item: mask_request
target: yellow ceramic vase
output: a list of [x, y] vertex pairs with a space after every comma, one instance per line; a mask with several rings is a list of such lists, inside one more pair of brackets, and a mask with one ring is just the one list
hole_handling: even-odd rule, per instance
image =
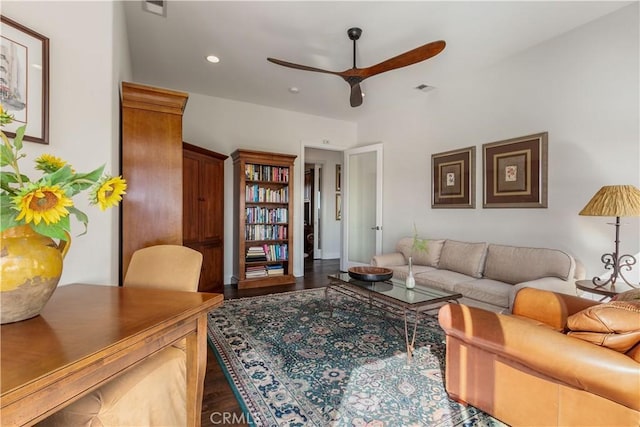
[[32, 318], [38, 315], [53, 293], [61, 277], [64, 257], [69, 247], [68, 242], [62, 241], [57, 245], [53, 239], [37, 233], [26, 225], [7, 229], [0, 234], [0, 323], [4, 324]]

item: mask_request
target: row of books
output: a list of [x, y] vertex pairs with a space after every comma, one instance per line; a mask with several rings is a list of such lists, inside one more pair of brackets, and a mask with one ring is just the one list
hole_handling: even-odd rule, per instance
[[288, 226], [279, 224], [272, 225], [272, 224], [267, 225], [263, 224], [253, 225], [248, 224], [245, 228], [245, 240], [286, 240], [288, 237]]
[[253, 246], [248, 248], [247, 253], [245, 259], [246, 262], [250, 262], [267, 261], [266, 250], [265, 252], [265, 247], [261, 246]]
[[266, 277], [267, 276], [267, 272], [264, 266], [247, 266], [245, 272], [245, 277], [248, 278]]
[[247, 266], [245, 273], [246, 278], [270, 277], [273, 276], [280, 276], [284, 275], [284, 268], [282, 264], [272, 264], [274, 265], [260, 266]]
[[275, 208], [253, 207], [246, 207], [246, 223], [288, 223], [288, 208]]
[[279, 189], [274, 189], [261, 187], [257, 184], [246, 185], [245, 190], [245, 200], [248, 202], [261, 202], [284, 203], [288, 203], [289, 197], [289, 190], [287, 186]]
[[245, 167], [245, 176], [247, 180], [271, 181], [276, 182], [281, 182], [285, 183], [289, 181], [289, 168], [287, 167], [270, 166], [266, 165], [246, 164]]
[[247, 262], [269, 261], [288, 260], [288, 248], [287, 244], [278, 245], [274, 244], [269, 245], [265, 244], [260, 246], [252, 246], [248, 248], [245, 260]]

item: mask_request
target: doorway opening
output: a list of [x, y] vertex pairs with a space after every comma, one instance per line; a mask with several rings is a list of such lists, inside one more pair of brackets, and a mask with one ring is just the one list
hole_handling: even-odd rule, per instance
[[304, 262], [303, 271], [306, 276], [307, 264], [323, 260], [340, 260], [342, 251], [342, 240], [340, 198], [340, 173], [342, 162], [342, 150], [316, 148], [304, 146], [304, 167], [302, 219], [302, 250], [298, 252], [302, 255]]

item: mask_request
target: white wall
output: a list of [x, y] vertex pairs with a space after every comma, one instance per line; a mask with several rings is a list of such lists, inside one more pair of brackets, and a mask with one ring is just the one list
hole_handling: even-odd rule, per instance
[[[2, 4], [2, 14], [50, 38], [50, 145], [26, 143], [24, 152], [29, 156], [21, 163], [31, 165], [34, 159], [45, 152], [66, 159], [77, 171], [89, 171], [104, 163], [107, 171], [118, 174], [119, 109], [118, 102], [118, 80], [130, 78], [130, 63], [121, 4], [106, 2], [17, 2], [4, 0]], [[101, 212], [96, 206], [89, 206], [85, 196], [81, 195], [74, 199], [77, 207], [87, 213], [90, 219], [88, 233], [80, 237], [75, 237], [83, 231], [83, 227], [72, 219], [72, 245], [66, 258], [60, 285], [78, 282], [101, 284], [117, 284], [118, 262], [118, 232], [117, 209]], [[25, 170], [32, 177], [37, 176]]]
[[322, 251], [322, 259], [335, 259], [340, 258], [342, 242], [341, 233], [341, 220], [336, 220], [336, 194], [343, 194], [336, 191], [336, 165], [342, 165], [343, 151], [326, 150], [314, 148], [306, 148], [304, 154], [304, 163], [318, 164], [322, 166], [321, 199], [320, 207], [321, 211], [320, 243]]
[[[640, 187], [639, 84], [639, 57], [638, 2], [614, 13], [458, 81], [441, 83], [436, 90], [426, 93], [420, 103], [371, 115], [357, 124], [359, 141], [385, 141], [384, 177], [384, 249], [391, 252], [398, 237], [410, 235], [413, 220], [423, 236], [558, 248], [574, 254], [585, 264], [589, 275], [602, 273], [601, 253], [613, 251], [614, 228], [607, 224], [612, 218], [582, 217], [577, 214], [602, 185], [630, 184]], [[482, 144], [535, 133], [549, 131], [548, 209], [482, 209]], [[476, 209], [430, 209], [431, 185], [430, 159], [432, 154], [468, 146], [476, 146]], [[628, 225], [623, 228], [621, 250], [633, 254], [640, 252], [639, 218], [624, 218]]]
[[[294, 275], [303, 276], [303, 240], [302, 216], [304, 165], [300, 163], [302, 142], [321, 145], [323, 140], [328, 140], [331, 147], [345, 148], [354, 144], [356, 140], [356, 127], [355, 123], [331, 119], [192, 93], [189, 97], [183, 118], [183, 135], [186, 142], [228, 155], [239, 148], [298, 155], [295, 162], [294, 203], [295, 224], [293, 229], [294, 235]], [[236, 215], [233, 211], [233, 164], [230, 157], [225, 163], [225, 236], [224, 283], [230, 283], [233, 270], [233, 251], [237, 250], [233, 237], [233, 227], [237, 226]], [[170, 88], [176, 90], [184, 90], [181, 88]]]

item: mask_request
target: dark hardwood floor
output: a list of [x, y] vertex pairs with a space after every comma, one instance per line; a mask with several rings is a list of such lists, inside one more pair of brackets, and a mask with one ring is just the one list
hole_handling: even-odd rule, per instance
[[[202, 410], [202, 426], [220, 425], [227, 426], [245, 426], [247, 418], [244, 414], [211, 348], [208, 345], [208, 353], [207, 368], [205, 380]], [[305, 268], [304, 277], [297, 278], [296, 284], [284, 286], [239, 290], [232, 286], [225, 286], [224, 294], [225, 300], [305, 289], [324, 287], [328, 282], [327, 275], [339, 272], [339, 260], [318, 260], [305, 262]]]

